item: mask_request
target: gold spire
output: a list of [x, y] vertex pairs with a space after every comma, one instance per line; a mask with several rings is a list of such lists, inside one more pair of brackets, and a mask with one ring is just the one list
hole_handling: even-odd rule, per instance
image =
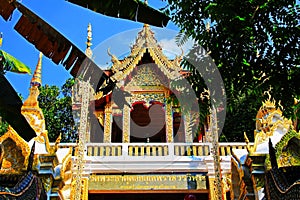
[[42, 83], [41, 78], [42, 61], [42, 57], [43, 55], [40, 51], [38, 62], [32, 78], [30, 84], [31, 88], [33, 86], [41, 86]]
[[[40, 93], [39, 88], [40, 87], [42, 83], [41, 79], [42, 61], [42, 57], [43, 55], [40, 51], [38, 62], [32, 78], [30, 83], [29, 94], [28, 98], [24, 101], [21, 111], [22, 114], [26, 119], [30, 125], [34, 130], [35, 131], [37, 136], [34, 140], [39, 142], [40, 143], [45, 143], [45, 137], [47, 136], [47, 132], [45, 128], [45, 119], [42, 111], [39, 105], [38, 97]], [[48, 144], [46, 144], [46, 148], [49, 153], [49, 149]]]
[[23, 110], [28, 107], [38, 107], [38, 103], [37, 99], [39, 94], [39, 90], [38, 87], [41, 86], [42, 83], [41, 78], [42, 58], [42, 54], [43, 55], [40, 51], [38, 62], [32, 78], [30, 84], [30, 90], [29, 88], [30, 93], [28, 97], [23, 104], [22, 110]]
[[90, 48], [92, 45], [91, 41], [92, 39], [92, 28], [90, 23], [88, 24], [87, 33], [87, 39], [86, 46], [87, 44], [86, 48], [85, 53], [89, 58], [91, 58], [93, 53], [92, 52], [91, 48]]

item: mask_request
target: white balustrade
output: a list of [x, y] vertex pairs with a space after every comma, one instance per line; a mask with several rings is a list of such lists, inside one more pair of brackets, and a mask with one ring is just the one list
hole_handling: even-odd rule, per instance
[[[140, 156], [209, 156], [211, 151], [211, 143], [87, 143], [87, 156], [135, 156], [133, 157]], [[232, 143], [219, 143], [220, 156], [228, 156], [232, 155], [232, 150], [237, 149], [246, 149], [246, 143]], [[58, 148], [72, 148], [74, 153], [75, 152], [77, 145], [76, 143], [61, 143]], [[250, 142], [250, 147], [254, 146]], [[52, 147], [55, 144], [51, 144]]]
[[[207, 172], [208, 168], [206, 161], [211, 159], [211, 153], [212, 143], [86, 143], [87, 151], [85, 157], [85, 166], [84, 170], [88, 170], [84, 173], [119, 173], [120, 171], [123, 173], [130, 173], [155, 171], [164, 172]], [[219, 143], [219, 148], [221, 159], [221, 167], [224, 172], [230, 171], [231, 165], [231, 157], [233, 149], [246, 149], [246, 143]], [[77, 147], [77, 144], [71, 143], [61, 143], [58, 148], [73, 148], [73, 157]]]

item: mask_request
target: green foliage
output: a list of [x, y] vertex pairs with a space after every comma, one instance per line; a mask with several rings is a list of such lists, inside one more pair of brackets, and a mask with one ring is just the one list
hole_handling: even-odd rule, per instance
[[[265, 99], [264, 92], [272, 86], [271, 95], [275, 98], [278, 103], [279, 99], [284, 108], [284, 115], [289, 118], [294, 116], [293, 98], [300, 95], [300, 90], [298, 81], [300, 80], [300, 71], [299, 64], [300, 58], [299, 43], [300, 29], [299, 25], [300, 19], [300, 6], [295, 1], [287, 0], [271, 0], [267, 1], [249, 0], [238, 1], [236, 0], [210, 0], [186, 1], [168, 0], [169, 6], [165, 12], [169, 13], [172, 17], [173, 21], [181, 28], [181, 32], [191, 37], [200, 45], [211, 52], [210, 56], [212, 57], [220, 72], [223, 78], [227, 99], [226, 119], [223, 134], [226, 139], [230, 141], [243, 141], [243, 132], [250, 136], [255, 128], [254, 119], [263, 99]], [[194, 80], [200, 79], [200, 75], [194, 74]], [[187, 67], [190, 64], [184, 63]], [[203, 86], [198, 85], [199, 88]]]
[[1, 116], [0, 118], [0, 136], [1, 136], [7, 132], [8, 127], [8, 123], [2, 120]]
[[293, 111], [294, 113], [293, 118], [292, 118], [294, 122], [295, 130], [298, 131], [300, 130], [300, 102], [299, 98], [300, 100], [300, 95], [295, 98], [295, 102], [293, 107]]
[[0, 50], [0, 67], [1, 71], [6, 72], [4, 71], [9, 71], [19, 73], [26, 73], [31, 74], [31, 72], [30, 68], [20, 61], [8, 53], [2, 50]]
[[46, 123], [46, 128], [48, 131], [49, 141], [54, 142], [61, 132], [62, 134], [62, 142], [75, 142], [77, 137], [77, 128], [76, 128], [72, 113], [72, 98], [71, 100], [72, 92], [72, 87], [74, 84], [74, 79], [68, 79], [64, 85], [60, 89], [56, 86], [51, 86], [47, 85], [40, 87], [40, 94], [38, 99], [40, 107], [43, 111]]

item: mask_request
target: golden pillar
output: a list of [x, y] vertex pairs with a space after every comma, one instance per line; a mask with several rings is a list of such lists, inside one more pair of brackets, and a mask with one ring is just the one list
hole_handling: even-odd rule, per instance
[[215, 183], [215, 177], [213, 176], [209, 176], [208, 180], [209, 182], [209, 190], [210, 200], [220, 200], [218, 197], [218, 195], [215, 189], [216, 188]]
[[[88, 189], [89, 185], [88, 187], [89, 178], [87, 177], [82, 177], [81, 180], [81, 191], [79, 196], [80, 200], [88, 200]], [[73, 180], [71, 184], [70, 194], [70, 198], [71, 200], [76, 199], [76, 193], [79, 191], [76, 191], [76, 180]]]
[[[208, 170], [207, 177], [208, 175], [209, 187], [210, 199], [213, 200], [226, 200], [226, 190], [223, 189], [223, 187], [222, 178], [218, 177], [223, 175], [220, 173], [216, 173], [214, 158], [212, 156], [208, 156], [205, 158], [205, 162]], [[221, 181], [221, 182], [218, 181], [222, 180]]]
[[173, 120], [172, 109], [172, 105], [170, 103], [166, 103], [165, 108], [166, 127], [166, 139], [167, 143], [172, 143], [173, 141]]
[[129, 143], [130, 141], [130, 109], [126, 104], [123, 109], [123, 133], [122, 142], [125, 143]]
[[193, 141], [192, 128], [191, 119], [191, 115], [190, 113], [186, 113], [184, 116], [185, 121], [184, 119], [185, 133], [185, 142], [188, 143], [192, 143]]
[[105, 111], [104, 132], [104, 143], [110, 143], [111, 141], [112, 124], [112, 105], [113, 104], [109, 103], [105, 106]]
[[88, 177], [83, 177], [82, 180], [82, 191], [81, 200], [88, 200], [88, 179], [89, 181]]

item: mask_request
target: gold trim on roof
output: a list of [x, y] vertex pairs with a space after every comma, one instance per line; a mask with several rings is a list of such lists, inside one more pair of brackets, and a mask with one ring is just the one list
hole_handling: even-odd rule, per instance
[[130, 55], [123, 60], [118, 60], [117, 57], [110, 53], [108, 48], [108, 53], [112, 58], [113, 65], [112, 65], [111, 69], [114, 74], [111, 78], [115, 81], [119, 81], [124, 79], [128, 75], [129, 75], [139, 62], [144, 54], [147, 50], [157, 66], [169, 79], [174, 79], [180, 76], [179, 72], [181, 68], [180, 66], [180, 62], [183, 56], [183, 50], [182, 55], [178, 56], [172, 61], [171, 61], [163, 54], [162, 49], [158, 43], [154, 35], [154, 32], [150, 29], [149, 25], [145, 24], [142, 30], [138, 34], [135, 44], [132, 46]]

